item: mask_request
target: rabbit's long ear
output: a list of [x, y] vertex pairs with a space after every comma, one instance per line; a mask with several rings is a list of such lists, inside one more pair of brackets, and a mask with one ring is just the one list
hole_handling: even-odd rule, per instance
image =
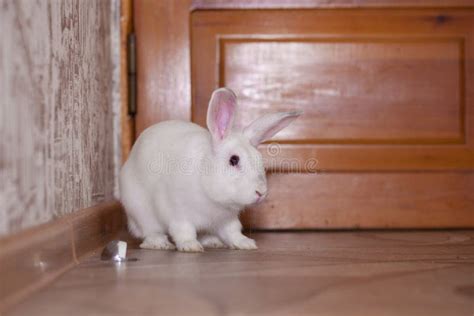
[[300, 111], [292, 111], [290, 112], [281, 112], [263, 115], [244, 128], [243, 132], [246, 137], [248, 137], [252, 145], [255, 146], [269, 139], [291, 123], [294, 120], [298, 117], [304, 112]]
[[213, 140], [218, 142], [226, 137], [232, 128], [237, 102], [237, 98], [233, 91], [227, 88], [220, 88], [213, 92], [209, 105], [207, 115], [207, 124], [208, 128], [211, 133]]

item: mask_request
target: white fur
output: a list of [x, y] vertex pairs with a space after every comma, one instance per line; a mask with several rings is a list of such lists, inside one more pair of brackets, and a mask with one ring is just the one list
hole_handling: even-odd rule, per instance
[[[232, 130], [233, 119], [236, 109], [236, 98], [232, 91], [224, 88], [214, 91], [208, 110], [208, 126], [212, 133], [194, 123], [181, 121], [167, 121], [151, 126], [140, 135], [120, 173], [120, 182], [121, 200], [127, 213], [129, 230], [135, 237], [144, 238], [141, 248], [156, 249], [175, 249], [166, 235], [170, 235], [178, 250], [191, 252], [202, 251], [203, 247], [219, 247], [226, 246], [233, 249], [257, 249], [255, 242], [241, 233], [242, 227], [237, 215], [245, 206], [261, 201], [267, 194], [266, 178], [261, 155], [252, 144], [256, 139], [263, 141], [283, 128], [300, 114], [295, 112], [275, 113], [273, 119], [267, 115], [260, 125], [256, 120], [245, 129], [245, 134], [241, 131]], [[240, 159], [238, 166], [231, 166], [229, 160], [232, 155], [238, 155]], [[196, 235], [201, 232], [209, 234], [199, 240]]]

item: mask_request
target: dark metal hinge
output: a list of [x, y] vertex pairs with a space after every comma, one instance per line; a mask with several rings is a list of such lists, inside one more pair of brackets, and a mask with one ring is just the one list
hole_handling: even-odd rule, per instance
[[128, 111], [129, 115], [134, 116], [137, 112], [136, 99], [137, 101], [137, 88], [136, 65], [136, 37], [134, 33], [130, 33], [128, 36], [127, 54], [128, 56], [127, 64], [128, 72]]

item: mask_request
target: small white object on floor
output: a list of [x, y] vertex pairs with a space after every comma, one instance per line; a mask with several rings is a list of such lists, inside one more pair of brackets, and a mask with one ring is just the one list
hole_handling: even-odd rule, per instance
[[102, 252], [101, 257], [102, 260], [111, 261], [121, 262], [127, 260], [126, 256], [127, 250], [127, 243], [123, 241], [118, 240], [114, 240], [110, 242], [109, 242]]
[[118, 245], [117, 243], [118, 249], [118, 256], [121, 258], [126, 258], [127, 247], [127, 243], [123, 241], [118, 241]]

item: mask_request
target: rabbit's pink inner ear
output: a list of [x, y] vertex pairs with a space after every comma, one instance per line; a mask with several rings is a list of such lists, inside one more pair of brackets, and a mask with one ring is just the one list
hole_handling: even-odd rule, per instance
[[236, 109], [236, 95], [229, 89], [225, 88], [221, 88], [214, 91], [209, 106], [207, 121], [207, 125], [215, 140], [221, 140], [226, 137], [227, 133], [232, 127], [235, 109]]
[[223, 139], [225, 137], [227, 130], [231, 128], [230, 127], [232, 120], [233, 110], [234, 106], [232, 103], [228, 102], [223, 102], [219, 107], [217, 112], [217, 116], [215, 119], [219, 139]]

